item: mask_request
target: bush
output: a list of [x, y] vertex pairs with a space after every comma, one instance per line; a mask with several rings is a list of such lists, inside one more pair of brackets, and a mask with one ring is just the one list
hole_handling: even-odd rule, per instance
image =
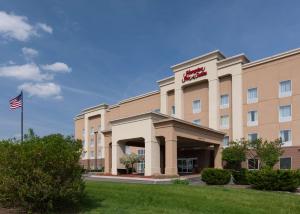
[[56, 135], [51, 135], [41, 138], [34, 136], [27, 138], [23, 143], [10, 141], [0, 141], [0, 205], [8, 207], [20, 207], [30, 212], [39, 212], [43, 213], [51, 211], [74, 207], [78, 204], [83, 194], [84, 184], [82, 177], [83, 170], [79, 163], [81, 152], [81, 142], [77, 141], [70, 137], [64, 137], [58, 134]]
[[185, 185], [189, 185], [190, 181], [189, 183], [189, 180], [184, 180], [176, 179], [171, 182], [174, 184]]
[[240, 185], [247, 185], [249, 184], [248, 179], [248, 170], [243, 168], [239, 170], [232, 170], [232, 174], [234, 183]]
[[291, 191], [291, 192], [295, 191], [300, 184], [300, 176], [299, 171], [293, 170], [280, 170], [262, 169], [264, 170], [254, 171], [250, 171], [248, 174], [248, 179], [250, 184], [256, 189], [263, 190], [284, 191]]
[[230, 146], [225, 148], [222, 152], [222, 160], [225, 161], [226, 164], [225, 164], [224, 168], [229, 169], [240, 170], [241, 168], [241, 163], [246, 160], [247, 142], [247, 141], [246, 141], [243, 140], [235, 142], [235, 141], [230, 142]]
[[203, 181], [207, 183], [205, 184], [212, 185], [223, 185], [228, 184], [231, 178], [231, 174], [229, 170], [219, 169], [209, 168], [205, 168], [207, 169], [204, 169], [201, 176]]

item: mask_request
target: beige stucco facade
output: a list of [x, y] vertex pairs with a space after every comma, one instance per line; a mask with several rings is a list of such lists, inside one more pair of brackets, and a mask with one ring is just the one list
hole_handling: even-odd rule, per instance
[[[236, 140], [256, 136], [269, 140], [273, 140], [283, 136], [288, 140], [284, 146], [285, 151], [284, 157], [290, 158], [291, 168], [300, 168], [299, 148], [300, 147], [300, 48], [259, 60], [250, 62], [244, 54], [226, 57], [219, 51], [215, 51], [172, 66], [173, 75], [162, 80], [157, 81], [159, 90], [121, 101], [114, 105], [103, 104], [83, 110], [75, 119], [75, 137], [82, 140], [84, 144], [83, 164], [87, 167], [103, 166], [106, 173], [119, 174], [124, 167], [120, 162], [120, 158], [125, 155], [127, 146], [135, 153], [139, 148], [144, 150], [145, 160], [143, 164], [145, 175], [167, 174], [172, 175], [185, 172], [186, 168], [192, 166], [193, 170], [186, 169], [188, 174], [206, 167], [222, 167], [221, 160], [221, 151], [226, 141]], [[281, 118], [283, 113], [285, 118]], [[98, 158], [98, 162], [93, 160]]]

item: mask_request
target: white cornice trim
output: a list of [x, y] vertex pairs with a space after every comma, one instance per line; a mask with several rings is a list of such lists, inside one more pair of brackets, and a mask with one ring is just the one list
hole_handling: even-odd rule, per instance
[[243, 69], [244, 69], [255, 66], [269, 62], [273, 61], [290, 56], [298, 54], [300, 54], [300, 48], [296, 48], [298, 49], [293, 49], [288, 51], [277, 54], [261, 59], [248, 63], [243, 65]]
[[172, 84], [175, 82], [175, 76], [173, 75], [174, 76], [167, 77], [163, 79], [156, 81], [157, 83], [160, 87], [163, 86], [167, 85]]
[[104, 103], [96, 106], [95, 106], [87, 108], [83, 110], [82, 109], [82, 113], [84, 113], [84, 114], [99, 110], [106, 109], [108, 108], [108, 105]]
[[125, 99], [119, 102], [119, 104], [121, 104], [136, 100], [146, 97], [156, 94], [160, 93], [160, 91], [156, 90], [154, 91], [153, 91], [143, 94], [133, 97]]
[[219, 61], [217, 63], [218, 69], [230, 66], [231, 65], [237, 64], [239, 63], [244, 64], [250, 62], [250, 61], [246, 56], [244, 53], [240, 53], [242, 54], [235, 55]]
[[188, 64], [190, 64], [197, 61], [199, 62], [207, 60], [209, 58], [217, 58], [218, 60], [223, 59], [226, 57], [218, 50], [217, 50], [201, 55], [197, 57], [184, 61], [181, 63], [171, 66], [171, 69], [175, 72], [180, 69], [183, 68]]

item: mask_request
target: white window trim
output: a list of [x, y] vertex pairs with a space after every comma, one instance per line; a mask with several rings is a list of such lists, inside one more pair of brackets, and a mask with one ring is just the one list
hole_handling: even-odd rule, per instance
[[228, 98], [228, 103], [226, 104], [222, 104], [220, 103], [220, 109], [224, 109], [229, 108], [229, 95], [228, 94], [224, 94], [220, 96], [220, 101], [222, 100], [222, 96], [227, 96]]
[[[285, 158], [290, 158], [291, 161], [291, 165], [290, 169], [292, 169], [293, 163], [292, 165], [293, 161], [292, 163], [293, 160], [291, 156], [282, 156], [284, 157], [280, 157], [279, 160], [279, 170], [280, 168], [281, 170], [280, 163], [280, 159]], [[283, 170], [290, 170], [288, 169], [282, 169]]]
[[[199, 99], [195, 100], [193, 100], [192, 104], [192, 108], [193, 114], [196, 114], [201, 112], [202, 110], [201, 100]], [[195, 101], [199, 101], [199, 105], [200, 103], [199, 109], [194, 109], [194, 103]]]
[[293, 134], [291, 129], [283, 129], [279, 131], [279, 138], [281, 138], [281, 131], [290, 131], [291, 135], [291, 137], [290, 135], [291, 139], [289, 141], [283, 142], [281, 143], [283, 143], [282, 147], [287, 147], [292, 146], [292, 137]]
[[[229, 124], [230, 124], [230, 120], [229, 115], [222, 115], [220, 118], [220, 129], [229, 129], [230, 125]], [[222, 125], [222, 124], [221, 120], [222, 122], [222, 117], [227, 117], [228, 119], [228, 124], [227, 125]]]
[[[283, 80], [279, 82], [279, 98], [289, 97], [292, 96], [292, 80]], [[290, 81], [291, 83], [291, 91], [287, 92], [281, 92], [281, 83], [286, 81]]]
[[[280, 123], [289, 122], [292, 120], [292, 104], [288, 104], [290, 105], [282, 105], [278, 107], [278, 113], [279, 121]], [[290, 106], [291, 110], [291, 116], [285, 117], [281, 117], [280, 112], [280, 107], [284, 107], [282, 106]]]
[[[247, 126], [250, 127], [254, 126], [258, 126], [258, 119], [259, 115], [258, 117], [258, 111], [254, 110], [250, 110], [250, 111], [248, 111], [247, 116]], [[249, 112], [250, 112], [252, 111], [257, 112], [257, 120], [255, 121], [249, 121]]]
[[[253, 88], [248, 88], [247, 91], [247, 104], [257, 103], [258, 101], [258, 94], [259, 96], [258, 88], [256, 87], [251, 87]], [[251, 90], [252, 89], [256, 89], [257, 91], [257, 98], [254, 98], [250, 99], [248, 95], [250, 94], [248, 93], [250, 89]]]

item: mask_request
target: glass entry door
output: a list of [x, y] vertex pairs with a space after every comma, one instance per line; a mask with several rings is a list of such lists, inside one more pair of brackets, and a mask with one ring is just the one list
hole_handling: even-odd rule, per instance
[[192, 173], [193, 171], [194, 166], [196, 166], [197, 158], [180, 158], [177, 163], [178, 165], [178, 173]]

